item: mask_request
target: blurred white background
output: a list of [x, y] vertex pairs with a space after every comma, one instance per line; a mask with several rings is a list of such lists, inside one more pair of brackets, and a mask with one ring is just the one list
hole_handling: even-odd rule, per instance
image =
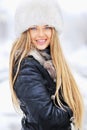
[[[83, 97], [85, 106], [85, 115], [83, 124], [83, 130], [87, 130], [87, 0], [58, 0], [62, 10], [64, 21], [64, 29], [62, 34], [60, 37], [61, 41], [61, 45], [62, 47], [68, 63], [69, 63], [71, 69], [76, 80]], [[15, 38], [14, 27], [14, 17], [15, 9], [19, 1], [20, 0], [0, 0], [0, 58], [0, 104], [0, 130], [20, 130], [21, 128], [20, 124], [21, 122], [21, 117], [15, 111], [12, 104], [10, 91], [8, 74], [9, 68], [9, 56], [12, 45], [13, 42]]]

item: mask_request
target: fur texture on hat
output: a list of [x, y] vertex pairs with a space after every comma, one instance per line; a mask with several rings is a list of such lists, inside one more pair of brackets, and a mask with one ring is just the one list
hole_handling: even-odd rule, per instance
[[18, 36], [23, 32], [30, 28], [31, 26], [36, 25], [48, 25], [54, 27], [55, 27], [55, 28], [58, 32], [60, 34], [62, 30], [63, 22], [63, 21], [60, 8], [58, 4], [57, 0], [21, 0], [16, 10], [15, 17], [15, 27], [16, 35]]

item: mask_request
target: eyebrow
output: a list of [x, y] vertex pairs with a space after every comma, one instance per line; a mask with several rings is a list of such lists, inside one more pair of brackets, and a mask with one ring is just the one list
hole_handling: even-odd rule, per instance
[[45, 27], [49, 27], [49, 25], [44, 25]]
[[[34, 25], [29, 28], [38, 27], [38, 25]], [[42, 27], [49, 27], [49, 25], [45, 25]]]

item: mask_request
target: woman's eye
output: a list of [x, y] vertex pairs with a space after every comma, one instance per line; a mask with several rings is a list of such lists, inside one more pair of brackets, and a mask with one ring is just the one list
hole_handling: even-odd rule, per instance
[[37, 30], [37, 28], [35, 27], [33, 27], [29, 29], [33, 30]]
[[52, 28], [50, 27], [45, 27], [45, 29], [49, 30], [50, 29]]

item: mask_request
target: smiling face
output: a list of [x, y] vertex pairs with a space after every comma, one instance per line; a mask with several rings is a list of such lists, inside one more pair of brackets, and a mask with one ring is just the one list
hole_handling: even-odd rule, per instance
[[29, 29], [30, 33], [31, 42], [35, 47], [36, 48], [39, 50], [43, 50], [49, 46], [51, 40], [52, 32], [52, 27], [50, 27], [47, 25], [43, 26], [33, 26]]

